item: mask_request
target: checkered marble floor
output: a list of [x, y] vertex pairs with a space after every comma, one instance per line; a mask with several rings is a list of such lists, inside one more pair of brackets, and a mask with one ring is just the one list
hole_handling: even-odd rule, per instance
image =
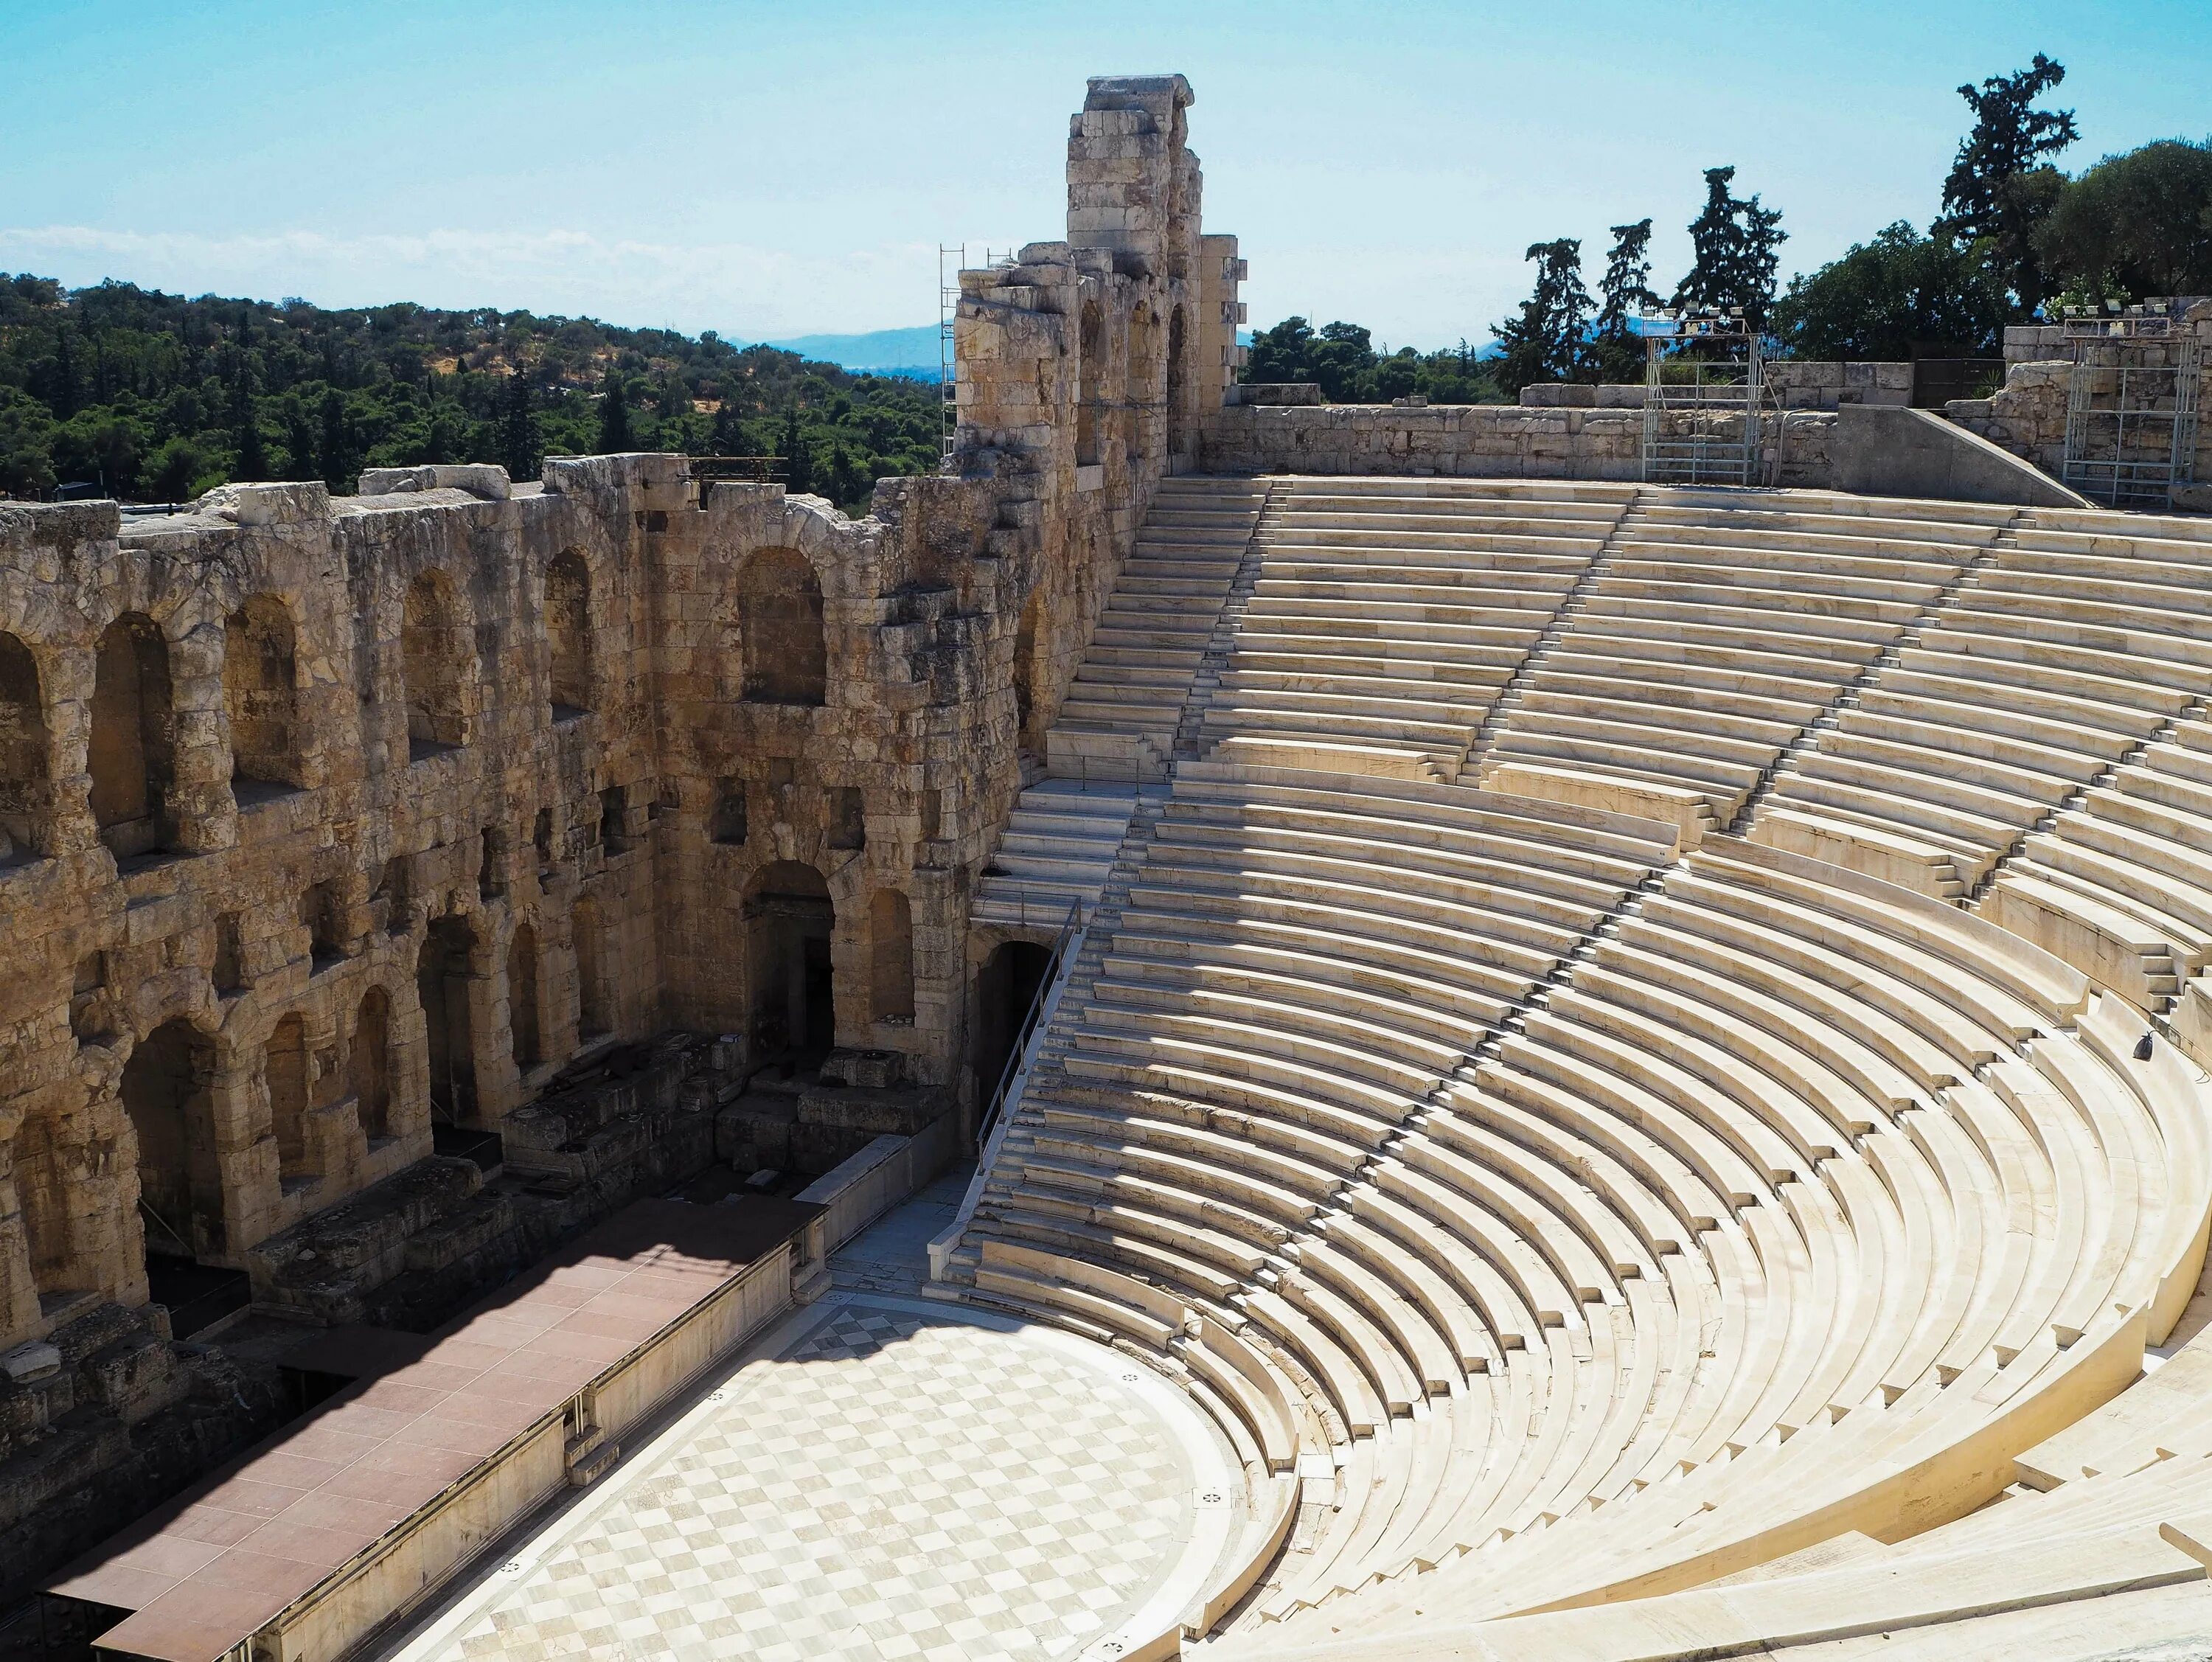
[[770, 1354], [740, 1365], [718, 1390], [404, 1647], [408, 1662], [492, 1662], [492, 1659], [882, 1659], [1073, 1658], [1093, 1649], [1169, 1578], [1192, 1542], [1194, 1473], [1188, 1443], [1121, 1358], [1062, 1335], [994, 1325], [859, 1292], [835, 1294]]

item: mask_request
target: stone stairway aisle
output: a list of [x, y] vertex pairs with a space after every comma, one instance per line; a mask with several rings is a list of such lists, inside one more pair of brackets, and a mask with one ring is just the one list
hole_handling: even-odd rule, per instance
[[[1957, 597], [1971, 589], [1978, 575], [1996, 562], [2004, 550], [2017, 545], [2015, 528], [2027, 515], [2024, 509], [2009, 527], [1963, 565], [1893, 642], [1841, 689], [1835, 701], [1765, 767], [1761, 777], [1725, 829], [1729, 835], [1744, 836], [1792, 760], [1808, 750], [1818, 749], [1821, 735], [1839, 727], [1844, 712], [1856, 706], [1863, 691], [1886, 672], [1899, 667], [1905, 653], [1917, 648]], [[1961, 886], [1947, 892], [1947, 898], [1958, 898]]]
[[1185, 476], [1162, 480], [1048, 740], [1048, 773], [1055, 778], [1158, 782], [1166, 778], [1182, 715], [1214, 633], [1217, 619], [1243, 565], [1267, 494], [1265, 485], [1251, 479]]
[[1135, 783], [1046, 779], [1022, 793], [995, 854], [984, 870], [969, 910], [971, 925], [1052, 930], [1058, 928], [1072, 904], [1080, 904], [1086, 916], [1096, 908], [1139, 801]]
[[[1103, 955], [1121, 921], [1132, 884], [1143, 868], [1166, 794], [1162, 790], [1132, 792], [1131, 812], [1113, 858], [1105, 870], [1096, 904], [1087, 911], [1085, 932], [1056, 989], [1046, 989], [1046, 999], [1054, 1010], [1053, 1020], [1038, 1039], [1036, 1060], [1024, 1081], [1023, 1097], [1054, 1076], [1068, 1025], [1080, 1025], [1089, 994], [1100, 972]], [[993, 1216], [993, 1195], [1019, 1183], [1022, 1153], [1032, 1141], [1024, 1121], [1021, 1099], [1011, 1097], [954, 1229], [962, 1232], [972, 1220]], [[939, 1281], [951, 1289], [973, 1286], [978, 1250], [963, 1241], [950, 1251]], [[945, 1238], [948, 1244], [959, 1237], [955, 1232]]]

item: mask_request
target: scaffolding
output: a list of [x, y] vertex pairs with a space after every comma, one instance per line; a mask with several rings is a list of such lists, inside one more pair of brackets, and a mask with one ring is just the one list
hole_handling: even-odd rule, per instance
[[[961, 296], [960, 273], [969, 268], [968, 244], [939, 245], [939, 332], [940, 472], [951, 472], [958, 422], [956, 326]], [[1013, 249], [996, 250], [987, 245], [981, 249], [981, 267], [989, 268], [1013, 261]]]
[[1724, 313], [1663, 310], [1637, 317], [1632, 326], [1646, 343], [1647, 362], [1642, 437], [1642, 478], [1652, 484], [1753, 485], [1759, 484], [1764, 417], [1781, 414], [1771, 385], [1765, 376], [1761, 337], [1738, 307]]
[[939, 245], [939, 283], [940, 300], [940, 361], [939, 386], [940, 405], [940, 472], [951, 472], [957, 425], [957, 356], [954, 333], [960, 294], [958, 277], [965, 264], [965, 245]]
[[2069, 311], [2062, 323], [2071, 360], [2062, 479], [2081, 494], [2118, 508], [2169, 508], [2174, 487], [2193, 480], [2203, 366], [2202, 344], [2195, 329], [2182, 321], [2180, 303], [2154, 298], [2140, 306]]

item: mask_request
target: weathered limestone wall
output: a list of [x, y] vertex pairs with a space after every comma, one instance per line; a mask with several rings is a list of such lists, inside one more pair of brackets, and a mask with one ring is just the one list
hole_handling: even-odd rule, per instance
[[[1492, 405], [1238, 405], [1221, 409], [1205, 423], [1201, 454], [1206, 472], [1425, 475], [1633, 480], [1641, 477], [1642, 411]], [[1832, 413], [1792, 411], [1782, 433], [1781, 485], [1826, 487], [1832, 471], [1827, 442], [1835, 418]], [[1740, 417], [1669, 417], [1676, 432], [1690, 419], [1703, 420], [1719, 434], [1741, 434]], [[1771, 468], [1778, 425], [1765, 422], [1761, 466]]]
[[[159, 1252], [249, 1270], [262, 1294], [309, 1311], [259, 1246], [428, 1156], [434, 1123], [514, 1131], [518, 1151], [556, 1165], [587, 1130], [566, 1103], [546, 1125], [514, 1120], [577, 1056], [672, 1028], [721, 1035], [714, 1075], [737, 1078], [777, 1048], [830, 1048], [829, 1083], [951, 1103], [967, 1091], [966, 904], [1161, 476], [1197, 464], [1200, 430], [1239, 367], [1235, 240], [1200, 234], [1200, 169], [1186, 144], [1187, 82], [1170, 76], [1097, 79], [1070, 128], [1068, 237], [961, 279], [959, 438], [951, 476], [884, 482], [864, 520], [773, 487], [696, 484], [677, 456], [557, 459], [528, 485], [483, 466], [378, 470], [337, 501], [318, 484], [228, 486], [179, 516], [122, 523], [112, 503], [0, 508], [0, 1350], [38, 1336], [102, 1302], [144, 1303], [149, 1229]], [[829, 1005], [786, 987], [825, 973]]]
[[[1832, 411], [1846, 405], [1908, 406], [1911, 400], [1913, 365], [1909, 362], [1869, 361], [1781, 360], [1767, 361], [1761, 373], [1784, 409]], [[1642, 410], [1645, 400], [1645, 385], [1640, 381], [1619, 383], [1538, 383], [1522, 388], [1518, 401], [1525, 406]]]
[[[1234, 335], [1245, 314], [1236, 293], [1245, 271], [1233, 237], [1200, 234], [1200, 167], [1186, 144], [1189, 84], [1176, 76], [1095, 78], [1070, 133], [1067, 240], [1030, 244], [999, 267], [963, 272], [956, 333], [960, 417], [957, 470], [996, 485], [995, 517], [988, 533], [1004, 624], [1011, 624], [1011, 675], [1021, 751], [1036, 758], [1160, 477], [1202, 466], [1200, 428], [1213, 417], [1243, 359]], [[1000, 823], [1012, 796], [993, 810]]]
[[[2063, 325], [2009, 326], [2005, 332], [2004, 353], [2008, 366], [2005, 385], [1988, 399], [1949, 401], [1943, 411], [1948, 419], [2022, 457], [2057, 478], [2063, 466], [2068, 408], [2073, 363]], [[2200, 377], [2197, 405], [2202, 411], [2212, 398], [2212, 300], [2171, 301], [2185, 328], [2194, 332], [2208, 368]], [[2177, 494], [2176, 505], [2203, 511], [2212, 504], [2212, 423], [2200, 421], [2193, 462], [2194, 490]], [[2154, 425], [2143, 425], [2140, 442], [2130, 442], [2130, 459], [2157, 462], [2167, 452], [2165, 438]], [[2096, 392], [2107, 399], [2117, 393], [2116, 377], [2110, 370], [2101, 373]], [[2151, 366], [2164, 362], [2160, 346], [2148, 345], [2143, 361]]]

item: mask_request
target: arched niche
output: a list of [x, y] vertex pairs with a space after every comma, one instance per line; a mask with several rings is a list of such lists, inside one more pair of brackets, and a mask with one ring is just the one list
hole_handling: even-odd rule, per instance
[[590, 571], [580, 554], [572, 549], [555, 557], [547, 569], [544, 618], [548, 649], [552, 719], [557, 722], [572, 719], [594, 708]]
[[1103, 398], [1103, 320], [1097, 301], [1085, 301], [1079, 316], [1076, 461], [1078, 466], [1095, 466], [1102, 460], [1099, 406]]
[[348, 1086], [356, 1101], [358, 1121], [366, 1141], [373, 1147], [392, 1136], [392, 1111], [393, 1102], [390, 999], [382, 987], [373, 987], [362, 996], [355, 1018], [348, 1056]]
[[264, 1049], [264, 1077], [270, 1106], [271, 1130], [277, 1148], [281, 1181], [290, 1184], [313, 1175], [308, 1131], [310, 1066], [304, 1021], [299, 1014], [287, 1014], [276, 1025]]
[[870, 898], [869, 922], [871, 1016], [874, 1021], [911, 1023], [915, 1015], [914, 944], [910, 904], [903, 893], [889, 888], [876, 891]]
[[571, 917], [579, 1003], [579, 1032], [586, 1040], [611, 1032], [614, 1028], [613, 1001], [608, 982], [607, 946], [600, 909], [593, 898], [585, 895], [575, 901]]
[[517, 924], [511, 937], [507, 960], [507, 971], [512, 1056], [519, 1069], [528, 1070], [544, 1061], [538, 993], [538, 951], [535, 931], [527, 922]]
[[1167, 452], [1171, 458], [1188, 458], [1191, 445], [1186, 310], [1180, 303], [1170, 313], [1168, 332], [1166, 368]]
[[404, 604], [401, 656], [410, 759], [417, 759], [467, 744], [471, 736], [467, 691], [477, 674], [473, 637], [449, 576], [434, 569], [418, 575], [407, 591]]
[[836, 925], [835, 907], [825, 880], [813, 867], [795, 861], [776, 861], [760, 869], [747, 886], [743, 908], [751, 999], [750, 1026], [751, 1052], [757, 1062], [781, 1062], [795, 1071], [811, 1071], [835, 1044], [835, 988], [831, 945]]
[[45, 852], [48, 821], [49, 734], [38, 666], [28, 648], [15, 635], [0, 631], [0, 864], [11, 858]]
[[167, 643], [157, 625], [143, 613], [120, 617], [103, 632], [97, 645], [88, 759], [91, 807], [103, 841], [118, 860], [167, 850], [175, 840], [175, 728]]
[[796, 549], [770, 546], [753, 552], [738, 569], [735, 587], [739, 621], [742, 698], [746, 702], [820, 707], [826, 702], [827, 665], [822, 590], [811, 563]]
[[208, 1039], [179, 1018], [165, 1023], [137, 1045], [124, 1068], [119, 1093], [137, 1141], [138, 1202], [148, 1260], [191, 1260], [226, 1251], [226, 1236], [212, 1112], [213, 1047]]
[[433, 1121], [458, 1125], [473, 1124], [477, 1104], [471, 1006], [472, 961], [477, 941], [473, 926], [464, 917], [445, 916], [430, 923], [417, 956], [416, 983], [425, 1020]]
[[222, 680], [230, 732], [233, 790], [240, 807], [303, 782], [300, 769], [296, 697], [295, 635], [291, 612], [281, 598], [267, 594], [252, 596], [225, 619]]

